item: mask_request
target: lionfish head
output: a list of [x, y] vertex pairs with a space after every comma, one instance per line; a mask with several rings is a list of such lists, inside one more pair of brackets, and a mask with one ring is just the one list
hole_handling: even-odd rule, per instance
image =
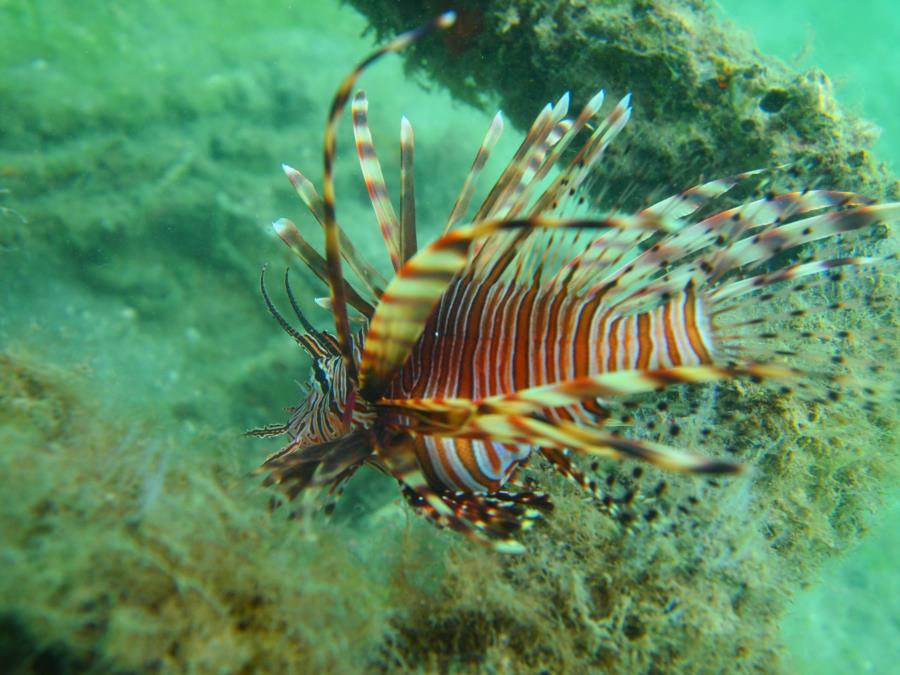
[[266, 459], [260, 470], [268, 473], [265, 484], [281, 484], [290, 500], [309, 487], [328, 487], [331, 492], [339, 492], [340, 488], [372, 454], [364, 429], [353, 429], [359, 420], [354, 419], [357, 386], [353, 374], [349, 372], [335, 335], [315, 329], [301, 312], [290, 287], [287, 270], [284, 277], [284, 288], [294, 313], [303, 328], [302, 332], [290, 324], [274, 306], [265, 287], [265, 267], [260, 275], [260, 288], [267, 308], [279, 324], [310, 357], [312, 364], [305, 397], [292, 410], [291, 418], [286, 424], [269, 426], [249, 431], [249, 435], [265, 437], [287, 435], [291, 442]]
[[304, 330], [299, 330], [290, 324], [272, 302], [265, 285], [265, 267], [260, 274], [260, 289], [267, 309], [279, 324], [310, 357], [312, 366], [307, 384], [307, 394], [293, 410], [291, 418], [286, 425], [259, 430], [253, 435], [271, 435], [288, 434], [292, 440], [291, 446], [300, 447], [330, 442], [340, 438], [349, 432], [357, 389], [354, 377], [348, 370], [335, 336], [325, 331], [320, 331], [313, 327], [301, 311], [290, 286], [288, 270], [284, 276], [284, 288], [292, 309]]
[[312, 365], [306, 395], [294, 409], [288, 428], [288, 432], [294, 443], [301, 445], [312, 445], [333, 441], [347, 434], [350, 427], [348, 411], [352, 411], [352, 402], [355, 397], [355, 384], [350, 381], [341, 356], [337, 355], [312, 356]]

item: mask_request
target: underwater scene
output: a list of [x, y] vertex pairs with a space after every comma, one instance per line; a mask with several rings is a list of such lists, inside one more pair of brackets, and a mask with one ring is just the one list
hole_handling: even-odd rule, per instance
[[895, 673], [900, 616], [897, 368], [900, 129], [900, 13], [891, 1], [513, 0], [132, 1], [0, 0], [0, 673]]

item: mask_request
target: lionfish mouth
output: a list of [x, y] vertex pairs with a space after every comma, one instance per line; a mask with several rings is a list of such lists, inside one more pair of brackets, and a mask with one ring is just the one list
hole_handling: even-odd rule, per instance
[[[900, 218], [900, 203], [879, 203], [849, 192], [818, 190], [771, 193], [705, 216], [733, 187], [765, 180], [765, 172], [756, 170], [702, 183], [631, 214], [599, 212], [589, 193], [605, 154], [633, 113], [628, 95], [602, 116], [602, 90], [570, 118], [568, 94], [541, 110], [515, 154], [477, 210], [470, 209], [476, 184], [504, 126], [499, 112], [490, 125], [439, 238], [420, 248], [417, 243], [411, 123], [402, 118], [399, 218], [393, 207], [367, 122], [367, 98], [360, 91], [352, 100], [353, 129], [362, 173], [395, 275], [387, 281], [356, 249], [336, 220], [333, 174], [337, 125], [361, 73], [378, 59], [454, 22], [452, 11], [387, 43], [357, 65], [338, 87], [325, 129], [322, 195], [298, 170], [284, 166], [289, 181], [325, 233], [325, 256], [319, 255], [290, 220], [277, 220], [275, 230], [302, 262], [328, 286], [336, 333], [315, 330], [299, 310], [285, 277], [285, 290], [304, 331], [297, 331], [278, 313], [260, 281], [266, 305], [285, 330], [318, 362], [333, 364], [314, 381], [325, 388], [298, 420], [251, 432], [260, 435], [288, 434], [290, 441], [261, 467], [292, 497], [319, 487], [336, 496], [361, 465], [370, 464], [396, 478], [409, 505], [432, 522], [507, 553], [525, 550], [513, 536], [553, 507], [547, 494], [532, 491], [520, 468], [535, 454], [585, 490], [602, 509], [626, 522], [635, 494], [615, 497], [574, 462], [576, 457], [637, 461], [688, 474], [733, 474], [743, 469], [736, 461], [694, 453], [640, 436], [643, 427], [628, 402], [635, 397], [653, 397], [673, 385], [701, 386], [745, 377], [826, 405], [852, 393], [862, 406], [887, 398], [896, 379], [879, 373], [881, 366], [842, 355], [848, 333], [817, 332], [804, 316], [841, 312], [871, 301], [797, 308], [789, 303], [797, 293], [843, 283], [839, 271], [885, 266], [893, 256], [819, 257], [812, 245]], [[364, 329], [351, 333], [347, 305], [360, 314]], [[798, 263], [781, 254], [801, 250], [808, 256]], [[314, 402], [343, 401], [339, 411]], [[353, 270], [356, 282], [344, 278], [343, 263]]]

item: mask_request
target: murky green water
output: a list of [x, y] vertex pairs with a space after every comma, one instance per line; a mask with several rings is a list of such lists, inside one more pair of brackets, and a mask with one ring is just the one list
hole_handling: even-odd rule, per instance
[[[335, 524], [302, 526], [267, 511], [268, 494], [249, 473], [273, 446], [239, 437], [241, 430], [281, 419], [309, 365], [266, 315], [255, 284], [263, 263], [280, 270], [290, 258], [268, 223], [302, 209], [278, 167], [289, 161], [318, 181], [323, 121], [336, 83], [374, 44], [363, 17], [336, 2], [85, 2], [0, 0], [0, 540], [0, 672], [342, 672], [412, 668], [429, 671], [454, 663], [453, 670], [516, 671], [505, 649], [522, 651], [516, 636], [538, 635], [552, 646], [554, 631], [580, 636], [558, 654], [549, 647], [531, 660], [555, 672], [574, 667], [578, 650], [596, 649], [595, 669], [630, 670], [594, 644], [618, 644], [599, 607], [619, 569], [635, 586], [643, 582], [624, 562], [601, 562], [579, 563], [547, 540], [582, 537], [576, 526], [554, 525], [536, 537], [532, 564], [517, 563], [517, 579], [541, 579], [530, 586], [503, 578], [499, 560], [426, 526], [398, 504], [392, 482], [373, 473], [357, 482]], [[867, 465], [860, 478], [848, 468], [846, 481], [864, 484], [849, 523], [838, 513], [811, 515], [809, 529], [791, 532], [798, 539], [818, 537], [820, 519], [835, 531], [816, 546], [816, 564], [796, 574], [798, 597], [783, 622], [788, 661], [771, 669], [802, 672], [889, 672], [900, 613], [896, 560], [900, 542], [875, 494], [896, 503], [896, 485]], [[724, 8], [768, 52], [801, 71], [815, 66], [830, 74], [840, 104], [882, 128], [873, 153], [896, 170], [900, 165], [898, 13], [890, 2], [825, 3], [729, 3]], [[397, 121], [404, 114], [415, 124], [420, 240], [435, 236], [494, 110], [491, 93], [480, 111], [455, 100], [421, 73], [409, 78], [393, 56], [364, 76], [371, 103], [370, 121], [390, 177], [396, 174]], [[349, 124], [342, 125], [337, 173], [341, 221], [386, 275], [389, 269], [353, 157]], [[684, 617], [727, 639], [741, 616], [716, 614], [718, 586], [697, 584], [711, 615]], [[722, 562], [720, 575], [752, 587], [793, 576], [793, 567], [770, 572], [749, 534], [745, 559], [761, 558], [750, 581]], [[325, 327], [330, 315], [312, 302], [323, 287], [297, 266], [301, 305]], [[869, 449], [894, 462], [896, 435], [884, 433]], [[662, 633], [624, 640], [636, 654], [668, 638]], [[670, 666], [689, 672], [704, 671], [702, 651]], [[448, 640], [478, 622], [486, 643]], [[568, 606], [552, 623], [529, 622], [547, 606]], [[768, 649], [779, 640], [763, 622], [753, 644]], [[647, 557], [679, 569], [675, 545]], [[557, 522], [581, 519], [569, 494]], [[495, 154], [509, 155], [520, 137], [515, 130], [502, 140]], [[651, 671], [660, 664], [630, 656], [634, 670]], [[522, 623], [509, 623], [501, 608], [515, 606]], [[713, 507], [712, 528], [732, 525]], [[882, 521], [858, 549], [857, 533]], [[850, 547], [847, 558], [825, 560]]]
[[[896, 44], [887, 36], [900, 30], [900, 14], [891, 3], [874, 0], [850, 6], [843, 3], [792, 3], [760, 2], [751, 4], [727, 1], [721, 3], [730, 16], [753, 33], [761, 49], [802, 68], [815, 67], [825, 70], [837, 84], [838, 97], [852, 110], [856, 110], [881, 129], [875, 148], [881, 158], [895, 169], [900, 165], [900, 117], [896, 109], [896, 97], [900, 87], [900, 76], [895, 69], [883, 67], [900, 57]], [[897, 516], [897, 493], [893, 490], [893, 507], [878, 515], [879, 527], [860, 548], [845, 559], [829, 565], [815, 586], [800, 595], [785, 621], [785, 631], [797, 668], [805, 672], [888, 672], [893, 668], [890, 648], [885, 649], [885, 641], [900, 625], [900, 605], [894, 599], [900, 597], [899, 579], [892, 566], [900, 548], [900, 539], [893, 524]]]

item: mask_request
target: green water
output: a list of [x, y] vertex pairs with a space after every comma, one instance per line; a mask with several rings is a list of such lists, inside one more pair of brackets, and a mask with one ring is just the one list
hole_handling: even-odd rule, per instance
[[[726, 0], [720, 3], [732, 19], [752, 32], [761, 49], [801, 68], [821, 68], [835, 81], [838, 95], [849, 108], [865, 116], [881, 129], [875, 150], [895, 170], [900, 166], [900, 115], [895, 107], [900, 86], [900, 71], [891, 65], [900, 62], [896, 40], [889, 36], [900, 34], [900, 13], [892, 2], [874, 0], [858, 3], [757, 2], [747, 3]], [[849, 558], [830, 564], [815, 587], [801, 593], [785, 621], [785, 635], [791, 646], [797, 668], [805, 672], [888, 672], [895, 667], [896, 654], [891, 637], [900, 627], [900, 582], [894, 565], [900, 550], [900, 537], [894, 524], [899, 513], [894, 491], [894, 507], [879, 515], [880, 528]]]
[[[463, 588], [443, 589], [444, 567], [468, 563], [477, 579], [497, 576], [497, 558], [447, 549], [465, 546], [410, 517], [396, 501], [394, 485], [373, 473], [360, 480], [338, 524], [305, 530], [266, 509], [268, 496], [250, 473], [273, 446], [239, 437], [241, 430], [282, 419], [309, 364], [264, 312], [256, 285], [260, 266], [271, 263], [273, 286], [289, 257], [268, 224], [284, 214], [298, 220], [301, 207], [278, 167], [287, 161], [319, 180], [322, 125], [335, 85], [374, 44], [363, 17], [338, 2], [87, 2], [0, 0], [0, 356], [0, 490], [0, 672], [210, 672], [357, 671], [385, 664], [397, 669], [425, 648], [387, 651], [414, 625], [426, 635], [427, 607], [441, 591], [467, 598]], [[794, 1], [786, 11], [776, 3], [721, 3], [738, 25], [754, 34], [760, 49], [801, 69], [821, 68], [831, 76], [839, 102], [882, 129], [873, 153], [896, 170], [900, 165], [900, 118], [897, 114], [900, 15], [891, 2], [821, 3]], [[787, 672], [889, 672], [900, 618], [895, 508], [866, 517], [866, 524], [884, 523], [845, 558], [830, 561], [808, 578], [783, 622]], [[406, 77], [400, 58], [392, 57], [364, 76], [371, 103], [370, 119], [379, 147], [394, 148], [402, 113], [415, 124], [420, 241], [435, 236], [493, 111], [473, 109], [428, 83], [426, 76]], [[343, 124], [338, 174], [341, 217], [362, 252], [382, 250]], [[318, 325], [327, 326], [329, 315], [312, 301], [326, 292], [312, 276], [294, 267], [302, 305]], [[558, 583], [560, 596], [536, 596], [535, 605], [565, 602], [586, 592], [572, 577]], [[512, 672], [499, 647], [480, 662], [488, 672]], [[506, 587], [487, 593], [499, 604], [527, 603]], [[510, 130], [495, 152], [509, 155], [521, 136]], [[434, 650], [470, 655], [465, 644], [433, 645]], [[477, 616], [478, 595], [456, 620]], [[385, 172], [396, 176], [397, 160], [387, 152]], [[370, 256], [386, 275], [390, 266], [381, 254]], [[435, 662], [423, 656], [414, 666], [428, 672]]]
[[748, 3], [724, 0], [719, 3], [734, 21], [752, 33], [761, 50], [800, 68], [818, 68], [824, 70], [835, 83], [838, 96], [849, 109], [860, 113], [880, 128], [880, 135], [875, 147], [884, 161], [889, 161], [896, 170], [900, 151], [900, 117], [896, 109], [896, 93], [900, 87], [900, 75], [895, 67], [898, 57], [896, 43], [892, 38], [900, 29], [900, 17], [895, 4], [886, 0], [869, 0], [852, 4], [833, 2], [816, 3], [808, 2], [782, 3], [770, 0]]

